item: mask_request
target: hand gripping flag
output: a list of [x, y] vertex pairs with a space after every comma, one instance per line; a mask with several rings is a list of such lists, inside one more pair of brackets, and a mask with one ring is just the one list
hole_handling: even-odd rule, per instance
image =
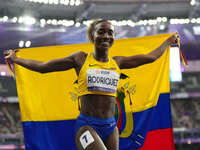
[[[166, 51], [159, 59], [152, 63], [132, 69], [122, 70], [120, 83], [116, 100], [116, 114], [115, 116], [120, 135], [120, 150], [174, 150], [173, 134], [170, 108], [169, 67], [169, 51]], [[49, 73], [43, 74], [31, 71], [15, 64], [15, 71], [18, 95], [20, 103], [21, 117], [24, 134], [26, 150], [76, 150], [74, 139], [74, 126], [76, 119], [79, 114], [78, 103], [78, 89], [75, 82], [77, 77], [73, 69], [66, 71]], [[168, 38], [173, 34], [158, 35], [135, 38], [116, 40], [109, 53], [112, 56], [130, 56], [140, 54], [147, 54], [158, 47]], [[81, 51], [89, 52], [93, 50], [92, 44], [75, 44], [73, 45], [56, 46], [22, 49], [17, 52], [17, 56], [22, 58], [43, 61], [65, 57], [74, 52]]]

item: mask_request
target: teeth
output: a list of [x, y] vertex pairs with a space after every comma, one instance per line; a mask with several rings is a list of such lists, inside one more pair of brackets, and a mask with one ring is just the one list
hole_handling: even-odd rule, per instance
[[109, 42], [111, 40], [106, 39], [108, 40], [102, 39], [101, 42]]

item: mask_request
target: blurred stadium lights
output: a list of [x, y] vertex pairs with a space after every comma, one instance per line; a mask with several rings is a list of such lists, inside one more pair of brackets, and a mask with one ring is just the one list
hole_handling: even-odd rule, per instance
[[26, 41], [25, 46], [26, 47], [30, 47], [31, 45], [31, 41]]
[[36, 23], [36, 19], [32, 17], [26, 16], [24, 17], [22, 17], [23, 23], [27, 25], [31, 25]]
[[162, 25], [159, 25], [159, 30], [163, 31], [164, 29], [165, 31], [166, 26], [164, 24], [160, 24]]
[[80, 22], [76, 22], [75, 27], [80, 27], [81, 23]]
[[47, 30], [49, 32], [47, 33], [54, 32], [66, 32], [66, 29], [64, 28], [51, 28]]
[[1, 71], [0, 74], [2, 76], [6, 76], [6, 72], [5, 71]]
[[24, 46], [24, 41], [19, 41], [19, 46], [20, 48]]
[[196, 0], [191, 0], [190, 3], [193, 7], [196, 3]]
[[83, 2], [80, 0], [23, 0], [27, 2], [38, 3], [42, 4], [57, 5], [65, 5], [78, 6], [82, 4]]
[[194, 26], [193, 29], [194, 34], [196, 35], [200, 35], [200, 26]]
[[182, 75], [181, 68], [180, 55], [180, 51], [178, 47], [171, 47], [170, 50], [170, 81], [175, 82], [182, 81]]
[[12, 18], [11, 22], [16, 23], [18, 19], [19, 18], [16, 17]]
[[190, 11], [189, 16], [188, 18], [192, 19], [191, 18], [199, 17], [200, 1], [198, 0], [191, 0], [191, 4], [193, 7], [194, 8]]
[[3, 22], [7, 22], [8, 20], [8, 16], [4, 16], [2, 19]]
[[157, 25], [157, 29], [159, 33], [166, 33], [168, 30], [168, 24], [166, 23], [160, 23]]
[[26, 41], [26, 42], [21, 40], [20, 42], [19, 40], [19, 47], [21, 48], [25, 46], [27, 48], [31, 46], [31, 41]]
[[[26, 16], [16, 17], [9, 18], [8, 16], [2, 16], [4, 17], [0, 17], [0, 23], [17, 23], [27, 25], [27, 26], [32, 25], [37, 25], [41, 27], [44, 27], [48, 25], [57, 26], [63, 26], [67, 27], [72, 26], [78, 27], [82, 25], [82, 24], [87, 26], [93, 21], [91, 20], [85, 20], [81, 22], [72, 20], [68, 20], [64, 19], [63, 20], [53, 19], [45, 19], [43, 18], [39, 20], [39, 21], [34, 18], [30, 16]], [[158, 17], [154, 19], [139, 20], [136, 22], [132, 21], [131, 19], [127, 20], [110, 20], [113, 25], [118, 26], [131, 26], [131, 27], [147, 25], [161, 25], [157, 27], [161, 28], [165, 26], [168, 24], [190, 24], [188, 23], [196, 24], [200, 24], [200, 18], [188, 18], [184, 19], [178, 18], [173, 18], [169, 19], [166, 17]]]

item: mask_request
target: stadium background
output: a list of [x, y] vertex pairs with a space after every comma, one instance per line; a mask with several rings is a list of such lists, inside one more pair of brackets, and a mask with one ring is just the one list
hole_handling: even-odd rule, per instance
[[20, 115], [15, 81], [11, 76], [11, 74], [5, 64], [3, 57], [3, 51], [7, 49], [12, 49], [34, 47], [80, 43], [88, 42], [86, 38], [86, 29], [91, 20], [98, 18], [102, 18], [110, 20], [115, 26], [115, 38], [118, 39], [133, 37], [138, 37], [157, 34], [174, 32], [178, 31], [181, 37], [181, 47], [189, 63], [186, 67], [181, 66], [182, 77], [181, 81], [171, 81], [171, 106], [173, 123], [174, 137], [176, 150], [200, 150], [200, 47], [200, 0], [0, 0], [0, 149], [23, 149], [24, 145], [22, 129], [20, 121]]

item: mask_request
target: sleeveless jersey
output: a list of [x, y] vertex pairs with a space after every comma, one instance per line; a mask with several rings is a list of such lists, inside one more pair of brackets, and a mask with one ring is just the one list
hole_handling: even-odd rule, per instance
[[79, 96], [89, 94], [105, 95], [116, 96], [116, 92], [118, 84], [120, 74], [120, 70], [118, 66], [115, 61], [111, 58], [110, 57], [108, 62], [100, 62], [98, 61], [94, 58], [93, 53], [88, 53], [88, 55], [79, 73], [78, 79], [79, 95]]

